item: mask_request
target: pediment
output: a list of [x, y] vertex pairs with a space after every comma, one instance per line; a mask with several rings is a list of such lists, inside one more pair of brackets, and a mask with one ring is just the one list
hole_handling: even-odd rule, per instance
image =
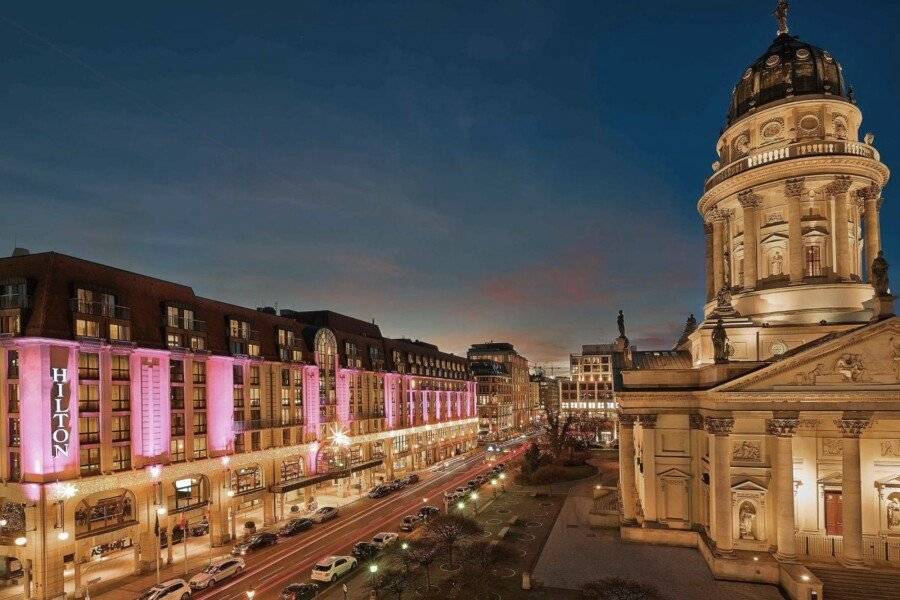
[[658, 474], [658, 477], [673, 479], [690, 479], [691, 475], [684, 471], [674, 467], [666, 470]]
[[766, 492], [767, 488], [751, 480], [745, 480], [732, 486], [732, 491], [739, 492], [737, 491], [750, 492]]
[[787, 241], [788, 239], [787, 235], [785, 235], [779, 232], [774, 232], [770, 234], [763, 237], [760, 241], [761, 244], [765, 244], [773, 242], [783, 241]]
[[763, 368], [718, 386], [715, 390], [725, 392], [751, 391], [832, 390], [900, 390], [900, 317], [892, 318], [818, 340], [792, 351], [788, 355]]

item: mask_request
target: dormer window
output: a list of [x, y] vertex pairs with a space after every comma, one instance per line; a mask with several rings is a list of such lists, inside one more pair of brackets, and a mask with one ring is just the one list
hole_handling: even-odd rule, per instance
[[249, 324], [248, 322], [235, 319], [229, 319], [229, 327], [230, 337], [241, 339], [249, 339]]

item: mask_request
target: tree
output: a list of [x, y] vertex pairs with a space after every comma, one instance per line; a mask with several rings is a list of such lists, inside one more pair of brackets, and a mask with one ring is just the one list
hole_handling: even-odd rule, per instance
[[540, 451], [536, 443], [533, 442], [526, 451], [523, 456], [523, 471], [530, 476], [540, 465], [540, 460], [541, 458]]
[[574, 418], [571, 413], [562, 418], [557, 410], [553, 410], [548, 405], [544, 408], [546, 420], [545, 430], [551, 451], [555, 458], [559, 458], [562, 454], [567, 442], [568, 433]]
[[665, 598], [656, 588], [630, 580], [613, 577], [609, 577], [587, 583], [582, 588], [582, 599], [587, 600], [665, 600]]
[[462, 560], [463, 566], [463, 576], [473, 585], [473, 596], [477, 598], [481, 585], [492, 573], [495, 568], [513, 560], [513, 552], [507, 545], [485, 541], [476, 541], [468, 546]]
[[425, 536], [443, 548], [447, 550], [451, 566], [453, 563], [453, 550], [458, 543], [483, 532], [481, 527], [474, 519], [456, 514], [440, 514], [432, 518], [425, 526]]
[[434, 541], [424, 538], [410, 540], [403, 544], [393, 544], [389, 547], [387, 558], [391, 559], [400, 564], [408, 573], [418, 568], [423, 568], [426, 578], [426, 586], [431, 588], [430, 571], [429, 567], [437, 559], [437, 552]]
[[369, 584], [370, 588], [376, 592], [383, 592], [394, 594], [398, 600], [402, 600], [403, 594], [411, 588], [414, 582], [414, 575], [406, 569], [395, 567], [390, 567], [381, 571], [373, 577]]

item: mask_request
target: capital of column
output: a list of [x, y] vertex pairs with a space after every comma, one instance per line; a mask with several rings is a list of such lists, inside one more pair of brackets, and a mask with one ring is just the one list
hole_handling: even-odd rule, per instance
[[719, 435], [723, 436], [728, 435], [732, 432], [735, 421], [733, 417], [705, 417], [705, 427], [708, 433], [715, 435]]
[[773, 418], [771, 419], [767, 419], [766, 424], [768, 434], [780, 437], [790, 437], [795, 433], [799, 423], [799, 418]]
[[849, 189], [852, 181], [850, 176], [842, 175], [836, 175], [831, 183], [827, 185], [825, 189], [827, 193], [834, 195], [846, 194]]
[[704, 419], [702, 415], [697, 413], [693, 413], [688, 415], [689, 419], [690, 429], [695, 430], [704, 430]]
[[638, 419], [638, 415], [620, 412], [619, 411], [618, 416], [619, 427], [629, 429], [633, 428]]
[[876, 201], [880, 199], [881, 191], [881, 187], [874, 182], [867, 186], [859, 189], [855, 193], [859, 201], [865, 202], [868, 201]]
[[754, 209], [758, 207], [762, 199], [760, 195], [756, 194], [752, 189], [748, 189], [739, 193], [737, 197], [740, 204], [744, 209]]
[[790, 178], [785, 181], [785, 192], [787, 196], [793, 197], [797, 197], [801, 195], [805, 192], [805, 178], [800, 177], [796, 178]]
[[850, 417], [844, 416], [833, 421], [841, 432], [844, 438], [859, 438], [863, 432], [871, 425], [871, 419], [867, 417]]
[[639, 417], [639, 421], [641, 426], [646, 429], [650, 429], [655, 428], [658, 420], [658, 415], [654, 414], [640, 414]]
[[713, 208], [706, 213], [706, 221], [712, 223], [720, 223], [724, 221], [732, 215], [733, 211], [729, 209]]
[[711, 223], [709, 222], [704, 222], [703, 226], [705, 235], [711, 235], [713, 231], [713, 227]]

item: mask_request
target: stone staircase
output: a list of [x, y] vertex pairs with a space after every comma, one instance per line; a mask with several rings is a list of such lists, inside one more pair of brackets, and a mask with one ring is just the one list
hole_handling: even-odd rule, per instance
[[859, 570], [825, 566], [809, 566], [810, 570], [822, 581], [824, 600], [895, 600], [900, 597], [900, 572]]

